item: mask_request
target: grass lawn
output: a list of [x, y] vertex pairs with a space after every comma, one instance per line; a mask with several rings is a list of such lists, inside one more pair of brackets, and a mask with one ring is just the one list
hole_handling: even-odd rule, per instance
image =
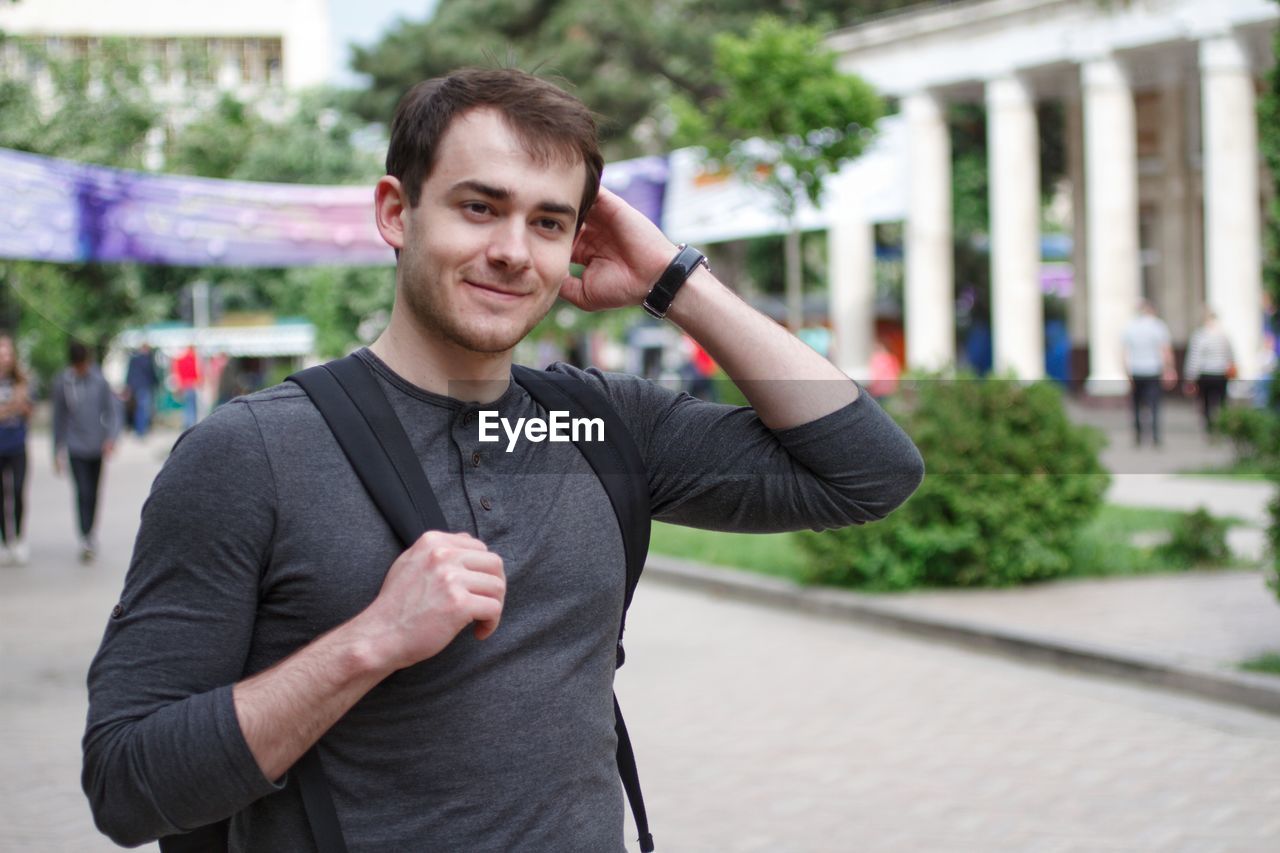
[[709, 531], [655, 522], [652, 528], [650, 552], [702, 562], [741, 568], [765, 574], [799, 579], [805, 557], [793, 543], [793, 534], [752, 534]]
[[1268, 474], [1261, 463], [1253, 459], [1245, 459], [1234, 462], [1229, 465], [1180, 472], [1180, 476], [1208, 477], [1237, 480], [1252, 482], [1264, 482], [1268, 480]]
[[[1171, 565], [1153, 549], [1130, 545], [1131, 536], [1140, 531], [1168, 531], [1180, 514], [1176, 511], [1103, 505], [1097, 517], [1081, 532], [1074, 548], [1071, 577], [1097, 577], [1177, 571], [1182, 567]], [[654, 522], [650, 548], [651, 552], [702, 562], [740, 568], [764, 574], [802, 580], [805, 556], [794, 543], [793, 534], [749, 534], [706, 531]]]
[[1244, 662], [1240, 665], [1240, 669], [1247, 671], [1280, 676], [1280, 653], [1270, 653]]

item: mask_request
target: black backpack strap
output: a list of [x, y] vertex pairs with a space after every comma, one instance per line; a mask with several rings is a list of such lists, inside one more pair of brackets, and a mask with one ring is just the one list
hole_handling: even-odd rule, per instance
[[[575, 417], [600, 418], [604, 425], [604, 441], [580, 441], [575, 444], [596, 473], [610, 498], [622, 533], [627, 566], [624, 605], [617, 647], [617, 667], [626, 660], [622, 639], [627, 613], [647, 555], [651, 528], [651, 514], [647, 474], [642, 457], [629, 430], [609, 401], [585, 382], [554, 371], [538, 371], [520, 366], [513, 366], [513, 374], [520, 385], [546, 410], [567, 410]], [[631, 741], [615, 693], [614, 702], [618, 770], [637, 826], [642, 853], [654, 851], [653, 836], [650, 832]]]
[[292, 772], [297, 780], [306, 816], [319, 853], [347, 853], [345, 841], [324, 772], [317, 746], [312, 746], [295, 764]]
[[615, 731], [618, 743], [616, 757], [620, 777], [637, 826], [639, 846], [642, 853], [651, 853], [655, 849], [653, 836], [650, 832], [633, 749], [623, 716], [615, 693], [613, 699], [615, 715]]
[[[354, 355], [308, 369], [288, 377], [306, 391], [330, 428], [357, 475], [404, 547], [412, 545], [427, 529], [446, 529], [446, 522], [407, 435], [367, 365]], [[316, 746], [311, 747], [293, 768], [311, 830], [320, 853], [346, 853], [347, 849]]]
[[647, 556], [651, 526], [651, 514], [647, 473], [637, 445], [622, 418], [604, 396], [584, 382], [554, 371], [540, 371], [515, 364], [512, 372], [517, 381], [545, 410], [567, 410], [579, 417], [599, 418], [603, 422], [605, 441], [580, 441], [575, 444], [596, 473], [610, 498], [623, 536], [627, 575], [624, 602], [624, 621]]
[[354, 354], [344, 358], [307, 369], [288, 377], [305, 390], [321, 413], [366, 489], [404, 546], [409, 548], [427, 529], [447, 530], [447, 525], [418, 459], [403, 428], [367, 364]]

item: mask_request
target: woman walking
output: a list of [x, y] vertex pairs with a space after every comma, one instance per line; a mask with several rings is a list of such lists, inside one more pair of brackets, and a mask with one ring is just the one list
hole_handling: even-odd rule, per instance
[[1214, 312], [1206, 308], [1203, 323], [1191, 336], [1184, 366], [1185, 392], [1189, 395], [1199, 392], [1206, 435], [1212, 436], [1215, 430], [1217, 413], [1225, 401], [1228, 381], [1233, 370], [1234, 362], [1231, 345]]
[[0, 334], [0, 539], [3, 543], [3, 562], [24, 566], [30, 557], [23, 535], [27, 421], [30, 413], [27, 380], [17, 361], [16, 349], [12, 337]]

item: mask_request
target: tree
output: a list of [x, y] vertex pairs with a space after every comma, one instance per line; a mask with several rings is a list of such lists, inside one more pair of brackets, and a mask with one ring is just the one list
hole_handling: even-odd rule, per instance
[[415, 83], [465, 65], [505, 64], [561, 76], [576, 85], [575, 94], [603, 118], [602, 137], [609, 158], [666, 151], [668, 131], [661, 119], [666, 101], [677, 93], [697, 104], [717, 94], [706, 59], [708, 47], [718, 34], [745, 34], [755, 19], [765, 13], [827, 30], [910, 5], [920, 5], [917, 0], [633, 0], [623, 3], [600, 3], [595, 0], [441, 0], [431, 20], [401, 20], [372, 47], [352, 49], [352, 68], [370, 77], [369, 87], [354, 98], [353, 109], [371, 121], [386, 121], [402, 94]]
[[[317, 90], [302, 94], [286, 116], [268, 120], [253, 106], [225, 93], [209, 111], [174, 134], [168, 147], [167, 168], [172, 172], [239, 180], [332, 185], [372, 183], [382, 172], [378, 156], [353, 143], [363, 124], [341, 108], [340, 97], [332, 91]], [[269, 311], [282, 316], [304, 316], [317, 327], [317, 351], [326, 356], [341, 355], [362, 340], [358, 330], [391, 308], [393, 276], [387, 268], [345, 267], [278, 269], [250, 269], [226, 267], [201, 270], [200, 276], [218, 288], [227, 311]]]
[[[161, 113], [146, 91], [141, 66], [131, 60], [125, 42], [105, 39], [96, 55], [68, 59], [51, 54], [41, 46], [19, 41], [18, 46], [28, 66], [45, 68], [49, 85], [48, 100], [43, 102], [29, 82], [10, 79], [0, 80], [0, 147], [124, 168], [142, 168], [151, 131], [159, 125]], [[67, 339], [71, 336], [100, 347], [135, 318], [156, 318], [166, 300], [154, 287], [158, 282], [131, 266], [84, 263], [60, 265], [22, 261], [0, 261], [0, 280], [4, 286], [3, 320], [17, 330], [37, 375], [46, 377], [64, 363]]]
[[[374, 312], [369, 302], [390, 302], [390, 275], [386, 269], [298, 270], [293, 271], [225, 268], [190, 269], [136, 264], [58, 264], [0, 260], [0, 323], [15, 329], [37, 376], [48, 377], [65, 362], [67, 339], [76, 338], [101, 349], [125, 327], [172, 318], [179, 290], [198, 276], [223, 286], [228, 310], [299, 312], [316, 322], [323, 353], [336, 353], [357, 340], [355, 329]], [[15, 42], [30, 66], [46, 68], [49, 84], [47, 96], [23, 80], [0, 80], [0, 147], [122, 168], [143, 169], [169, 116], [151, 97], [143, 64], [131, 57], [128, 42], [108, 39], [87, 56], [68, 58], [49, 53], [42, 46], [19, 40]], [[265, 118], [257, 106], [224, 94], [186, 124], [170, 129], [163, 152], [167, 171], [217, 178], [325, 184], [369, 182], [381, 173], [377, 156], [352, 142], [363, 123], [341, 110], [333, 92], [315, 91], [300, 96], [291, 110]]]
[[884, 115], [884, 103], [864, 80], [838, 71], [836, 54], [823, 45], [823, 33], [815, 27], [790, 26], [775, 17], [759, 18], [745, 37], [722, 34], [713, 40], [713, 81], [719, 93], [698, 105], [680, 96], [671, 101], [677, 124], [676, 142], [704, 147], [713, 163], [723, 164], [744, 180], [765, 189], [789, 224], [786, 246], [788, 321], [793, 329], [803, 325], [799, 238], [795, 215], [803, 199], [818, 205], [827, 179], [845, 163], [859, 156], [872, 136], [874, 123]]

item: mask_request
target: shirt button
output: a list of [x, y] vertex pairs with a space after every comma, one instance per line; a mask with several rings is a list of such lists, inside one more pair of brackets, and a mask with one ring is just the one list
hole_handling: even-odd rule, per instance
[[480, 503], [483, 509], [488, 511], [492, 509], [492, 501], [486, 497], [481, 499]]
[[479, 467], [481, 460], [481, 456], [480, 452], [476, 451], [472, 455], [471, 459], [473, 467]]
[[116, 619], [121, 618], [124, 614], [124, 607], [120, 604], [116, 604], [113, 608], [111, 612], [111, 618]]
[[469, 412], [464, 415], [463, 420], [464, 424], [468, 425], [472, 424], [475, 420], [475, 412]]

